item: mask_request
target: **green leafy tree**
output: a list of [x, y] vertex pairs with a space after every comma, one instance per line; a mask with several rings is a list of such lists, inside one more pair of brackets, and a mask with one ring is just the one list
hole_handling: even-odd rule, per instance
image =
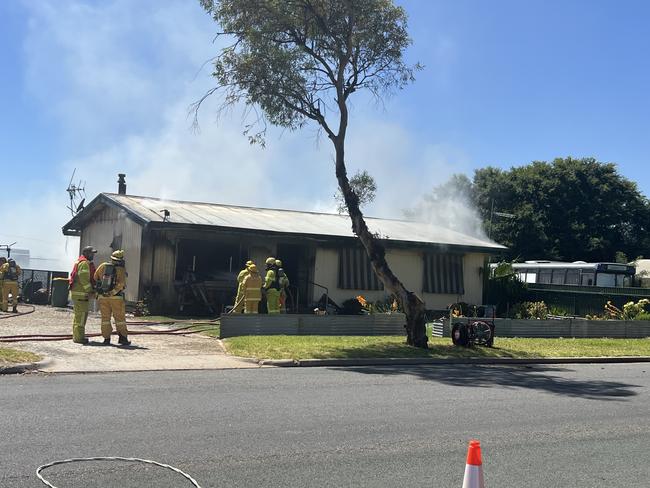
[[[629, 256], [643, 253], [650, 243], [648, 232], [650, 228], [650, 205], [646, 197], [640, 193], [635, 183], [620, 175], [614, 164], [599, 162], [592, 158], [565, 158], [547, 162], [536, 161], [528, 165], [505, 170], [491, 167], [476, 170], [473, 180], [473, 198], [493, 239], [509, 247], [511, 255], [532, 259], [545, 259], [599, 261], [615, 261], [617, 250]], [[512, 219], [495, 218], [494, 210], [515, 215]]]
[[[358, 198], [360, 208], [361, 207], [374, 201], [376, 195], [377, 187], [375, 180], [366, 170], [358, 171], [349, 179], [352, 190]], [[337, 209], [340, 215], [347, 212], [347, 208], [344, 197], [340, 189], [335, 195], [335, 199], [337, 202]]]
[[[202, 6], [234, 41], [217, 55], [214, 62], [215, 87], [194, 105], [197, 112], [204, 99], [219, 90], [223, 97], [222, 108], [239, 104], [258, 109], [264, 121], [293, 131], [311, 123], [316, 124], [332, 143], [335, 151], [335, 174], [355, 233], [367, 252], [374, 270], [386, 289], [398, 298], [407, 316], [407, 344], [427, 348], [427, 340], [424, 322], [425, 304], [416, 294], [408, 290], [387, 265], [384, 247], [368, 228], [360, 208], [359, 196], [354, 192], [347, 174], [345, 151], [346, 136], [350, 119], [349, 105], [351, 96], [360, 91], [368, 91], [378, 97], [403, 87], [412, 81], [414, 71], [419, 66], [408, 66], [402, 56], [411, 41], [407, 31], [406, 12], [389, 0], [200, 0]], [[264, 129], [249, 136], [253, 142], [264, 141]]]

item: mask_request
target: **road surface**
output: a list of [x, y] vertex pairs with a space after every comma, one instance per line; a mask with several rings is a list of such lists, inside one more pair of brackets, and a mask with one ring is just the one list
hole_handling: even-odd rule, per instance
[[[650, 364], [514, 367], [462, 366], [327, 368], [305, 368], [93, 374], [0, 376], [0, 485], [4, 488], [43, 486], [33, 474], [40, 464], [70, 457], [105, 456], [135, 456], [172, 464], [192, 475], [204, 487], [461, 487], [468, 441], [474, 437], [482, 442], [486, 487], [650, 487]], [[129, 464], [95, 462], [56, 467], [43, 473], [59, 488], [192, 486], [176, 475], [158, 468]]]

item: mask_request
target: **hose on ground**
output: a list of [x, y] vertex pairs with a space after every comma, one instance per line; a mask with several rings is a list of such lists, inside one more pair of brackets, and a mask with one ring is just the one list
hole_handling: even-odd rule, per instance
[[73, 458], [52, 462], [38, 467], [35, 474], [42, 483], [51, 488], [57, 488], [57, 487], [44, 478], [41, 474], [45, 469], [58, 465], [77, 462], [106, 461], [140, 462], [141, 463], [149, 464], [168, 469], [177, 473], [182, 476], [192, 484], [196, 488], [202, 488], [195, 479], [183, 471], [170, 465], [161, 463], [154, 461], [145, 459], [129, 457], [88, 457], [86, 458]]
[[[174, 335], [181, 336], [215, 330], [216, 323], [211, 323], [212, 327], [204, 326], [202, 328], [200, 323], [163, 331], [149, 330], [135, 330], [129, 331], [129, 335]], [[72, 339], [72, 334], [22, 334], [20, 335], [0, 336], [0, 342], [36, 342], [59, 341]], [[87, 333], [85, 337], [100, 337], [101, 333]], [[194, 330], [187, 330], [197, 326], [201, 327]], [[112, 335], [118, 335], [114, 331]]]
[[34, 305], [31, 305], [21, 304], [21, 307], [25, 306], [27, 307], [31, 307], [31, 310], [30, 310], [26, 312], [8, 313], [6, 314], [0, 315], [0, 320], [5, 319], [14, 318], [16, 317], [30, 314], [34, 312], [36, 308]]

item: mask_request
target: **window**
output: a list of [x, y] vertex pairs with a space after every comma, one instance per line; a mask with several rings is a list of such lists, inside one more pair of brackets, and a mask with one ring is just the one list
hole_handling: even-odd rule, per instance
[[567, 271], [565, 283], [571, 285], [578, 285], [580, 282], [580, 271], [576, 269], [572, 269]]
[[537, 283], [541, 283], [546, 284], [550, 284], [552, 280], [552, 270], [550, 269], [544, 269], [539, 271]]
[[369, 258], [365, 250], [361, 248], [347, 248], [339, 250], [339, 259], [338, 288], [343, 289], [372, 290], [383, 290], [383, 285], [377, 277], [373, 269]]
[[594, 273], [582, 273], [581, 279], [583, 283], [580, 283], [584, 286], [593, 286], [594, 284]]
[[599, 273], [597, 276], [596, 286], [608, 287], [612, 287], [616, 286], [616, 275], [612, 274], [603, 273]]
[[526, 283], [536, 283], [537, 281], [537, 274], [535, 270], [529, 270], [526, 275]]
[[438, 254], [428, 253], [424, 255], [424, 268], [423, 291], [427, 293], [450, 294], [464, 294], [463, 265], [463, 256], [458, 254]]
[[552, 271], [552, 283], [555, 284], [564, 284], [565, 282], [566, 269], [555, 269], [553, 270]]

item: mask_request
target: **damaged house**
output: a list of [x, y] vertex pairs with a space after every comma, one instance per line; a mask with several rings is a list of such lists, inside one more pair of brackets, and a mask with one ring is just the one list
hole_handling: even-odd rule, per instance
[[[99, 250], [95, 262], [107, 260], [114, 249], [124, 249], [128, 276], [127, 301], [132, 303], [147, 298], [150, 310], [155, 313], [202, 312], [220, 313], [233, 302], [236, 291], [236, 276], [247, 259], [253, 259], [262, 270], [267, 256], [279, 257], [291, 282], [290, 311], [310, 312], [324, 296], [339, 304], [360, 294], [372, 301], [383, 299], [386, 295], [362, 247], [352, 233], [348, 215], [343, 215], [168, 200], [126, 194], [126, 185], [121, 183], [118, 194], [101, 193], [62, 228], [64, 235], [80, 237], [80, 248], [90, 244]], [[502, 251], [503, 247], [490, 241], [422, 223], [388, 219], [366, 218], [370, 229], [381, 236], [387, 251], [387, 261], [404, 284], [423, 298], [428, 309], [443, 309], [453, 302], [481, 303], [482, 298], [482, 270], [486, 256]]]

